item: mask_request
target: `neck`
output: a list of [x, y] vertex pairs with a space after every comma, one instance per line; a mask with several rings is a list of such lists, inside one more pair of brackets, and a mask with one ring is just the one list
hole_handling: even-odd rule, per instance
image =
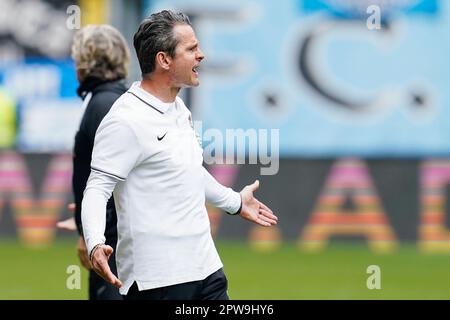
[[163, 79], [157, 79], [157, 77], [149, 77], [142, 79], [141, 83], [141, 87], [145, 90], [165, 103], [169, 103], [174, 102], [181, 88], [171, 86], [170, 81]]

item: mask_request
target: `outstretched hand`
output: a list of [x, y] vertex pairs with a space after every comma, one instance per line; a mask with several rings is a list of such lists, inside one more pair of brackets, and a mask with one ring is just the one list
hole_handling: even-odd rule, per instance
[[122, 287], [122, 282], [113, 274], [108, 264], [108, 260], [113, 252], [113, 248], [108, 245], [101, 244], [96, 247], [93, 252], [91, 262], [93, 270], [105, 280], [118, 288]]
[[243, 188], [240, 193], [242, 201], [242, 206], [240, 216], [245, 219], [256, 223], [262, 226], [268, 227], [277, 224], [278, 219], [273, 213], [271, 209], [261, 202], [254, 197], [253, 192], [259, 188], [259, 182], [257, 179], [254, 183]]

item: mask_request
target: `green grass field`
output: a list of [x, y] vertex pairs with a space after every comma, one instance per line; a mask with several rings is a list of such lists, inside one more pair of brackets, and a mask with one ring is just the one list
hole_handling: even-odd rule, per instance
[[[285, 244], [279, 250], [269, 253], [255, 251], [243, 243], [229, 242], [217, 242], [217, 247], [224, 263], [229, 283], [229, 294], [232, 299], [450, 299], [450, 255], [427, 255], [419, 253], [414, 245], [402, 245], [395, 254], [379, 255], [371, 253], [364, 243], [352, 244], [333, 244], [322, 253], [314, 254], [302, 252], [293, 244]], [[76, 239], [55, 242], [52, 247], [44, 249], [28, 249], [11, 240], [0, 240], [0, 299], [87, 299], [87, 273], [83, 270], [81, 274], [81, 289], [69, 290], [66, 286], [67, 279], [70, 275], [66, 273], [67, 266], [79, 264], [75, 252]], [[381, 269], [381, 290], [369, 290], [365, 284], [370, 275], [365, 272], [369, 265], [378, 265]]]

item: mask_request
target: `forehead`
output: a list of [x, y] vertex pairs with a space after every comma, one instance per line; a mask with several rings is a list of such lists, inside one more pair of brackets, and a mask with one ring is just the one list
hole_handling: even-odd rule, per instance
[[179, 40], [179, 45], [187, 45], [192, 44], [198, 41], [196, 37], [195, 33], [191, 26], [184, 24], [179, 24], [174, 26], [173, 32], [175, 37]]

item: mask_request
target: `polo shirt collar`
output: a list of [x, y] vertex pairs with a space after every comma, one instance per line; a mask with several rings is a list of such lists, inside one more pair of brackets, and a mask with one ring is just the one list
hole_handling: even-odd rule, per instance
[[162, 113], [166, 113], [169, 109], [169, 108], [175, 104], [175, 102], [169, 103], [162, 102], [162, 101], [148, 92], [143, 89], [140, 85], [142, 83], [139, 81], [137, 81], [133, 83], [128, 91], [135, 95], [139, 98], [144, 102], [150, 105], [157, 110]]

